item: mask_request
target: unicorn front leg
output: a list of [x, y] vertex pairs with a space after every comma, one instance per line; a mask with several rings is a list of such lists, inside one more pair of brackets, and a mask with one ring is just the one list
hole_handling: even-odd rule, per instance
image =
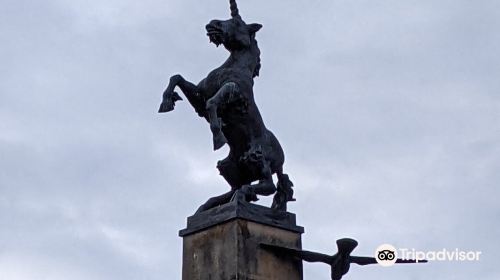
[[182, 100], [178, 93], [174, 91], [175, 87], [179, 87], [190, 103], [198, 114], [203, 117], [205, 114], [205, 103], [203, 99], [198, 92], [198, 87], [192, 83], [186, 80], [180, 75], [175, 75], [170, 78], [169, 83], [163, 94], [163, 99], [159, 109], [159, 113], [163, 113], [171, 111], [174, 109], [175, 103], [177, 101]]
[[222, 120], [218, 116], [217, 111], [219, 107], [224, 105], [228, 103], [235, 95], [238, 91], [236, 83], [232, 82], [227, 82], [222, 86], [214, 96], [207, 101], [206, 108], [208, 114], [210, 125], [211, 130], [213, 134], [213, 142], [214, 150], [220, 149], [228, 141], [221, 130], [222, 126]]
[[175, 75], [170, 78], [169, 84], [163, 93], [162, 103], [161, 104], [158, 112], [161, 113], [165, 113], [173, 110], [175, 106], [175, 102], [183, 99], [178, 95], [178, 93], [174, 91], [175, 87], [179, 84], [181, 80], [185, 80], [179, 75]]

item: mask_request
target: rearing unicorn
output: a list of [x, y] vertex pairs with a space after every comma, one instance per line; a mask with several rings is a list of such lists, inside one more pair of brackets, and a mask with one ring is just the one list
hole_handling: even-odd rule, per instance
[[[249, 202], [258, 200], [257, 195], [270, 195], [275, 194], [271, 208], [286, 211], [287, 201], [294, 201], [293, 195], [292, 184], [287, 175], [283, 173], [284, 153], [278, 141], [271, 131], [266, 128], [255, 101], [253, 92], [254, 78], [259, 75], [260, 65], [260, 53], [255, 36], [262, 27], [261, 23], [246, 24], [240, 16], [235, 0], [230, 0], [231, 19], [225, 20], [212, 20], [206, 27], [207, 34], [211, 42], [218, 46], [222, 44], [230, 53], [229, 58], [219, 67], [209, 73], [207, 77], [196, 85], [186, 80], [180, 75], [172, 76], [163, 96], [159, 111], [161, 113], [172, 111], [176, 102], [183, 99], [173, 90], [178, 86], [199, 116], [204, 118], [209, 122], [213, 137], [213, 146], [215, 151], [227, 143], [231, 151], [225, 159], [219, 161], [217, 167], [220, 173], [231, 186], [231, 190], [224, 194], [210, 199], [196, 211], [200, 212], [228, 202], [232, 199], [244, 199]], [[277, 174], [278, 181], [276, 187], [273, 181], [272, 174]]]

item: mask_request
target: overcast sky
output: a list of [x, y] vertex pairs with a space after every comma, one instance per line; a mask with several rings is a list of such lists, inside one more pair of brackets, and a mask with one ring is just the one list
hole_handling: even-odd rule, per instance
[[[500, 223], [499, 189], [500, 173], [500, 1], [494, 0], [294, 0], [283, 1], [239, 0], [240, 11], [247, 23], [256, 22], [265, 25], [257, 35], [262, 54], [261, 76], [256, 79], [255, 96], [266, 123], [283, 145], [287, 159], [284, 167], [294, 183], [297, 201], [288, 206], [305, 230], [303, 248], [329, 253], [336, 251], [335, 240], [344, 236], [359, 239], [358, 255], [371, 255], [380, 243], [422, 250], [460, 249], [484, 252], [479, 262], [437, 262], [419, 266], [379, 267], [353, 267], [346, 279], [499, 279]], [[229, 18], [228, 1], [222, 0], [90, 0], [0, 0], [0, 280], [93, 280], [181, 279], [182, 240], [176, 235], [185, 225], [185, 219], [209, 197], [229, 190], [214, 165], [227, 154], [227, 148], [212, 153], [210, 128], [186, 102], [180, 102], [171, 114], [156, 114], [168, 77], [179, 72], [195, 83], [223, 62], [228, 52], [209, 43], [203, 27], [213, 18]], [[305, 264], [305, 280], [329, 280], [329, 267], [318, 264]], [[270, 205], [268, 197], [259, 203]]]

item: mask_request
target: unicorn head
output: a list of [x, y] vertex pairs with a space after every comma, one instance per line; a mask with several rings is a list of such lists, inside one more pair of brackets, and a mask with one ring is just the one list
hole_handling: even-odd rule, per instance
[[255, 38], [255, 33], [262, 28], [262, 25], [256, 23], [250, 24], [246, 24], [241, 17], [235, 0], [230, 0], [231, 19], [225, 20], [212, 20], [206, 27], [207, 34], [211, 42], [218, 46], [222, 44], [227, 50], [231, 51], [249, 48]]

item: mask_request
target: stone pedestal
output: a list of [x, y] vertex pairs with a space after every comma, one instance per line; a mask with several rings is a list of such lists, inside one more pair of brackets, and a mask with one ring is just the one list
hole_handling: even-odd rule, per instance
[[183, 257], [182, 280], [302, 280], [302, 262], [290, 256], [278, 256], [259, 247], [261, 243], [273, 244], [284, 247], [301, 249], [301, 235], [304, 231], [302, 227], [296, 226], [295, 215], [290, 213], [275, 211], [265, 207], [240, 201], [234, 201], [228, 204], [203, 212], [188, 218], [188, 224], [186, 229], [180, 231], [179, 235], [183, 238]]

